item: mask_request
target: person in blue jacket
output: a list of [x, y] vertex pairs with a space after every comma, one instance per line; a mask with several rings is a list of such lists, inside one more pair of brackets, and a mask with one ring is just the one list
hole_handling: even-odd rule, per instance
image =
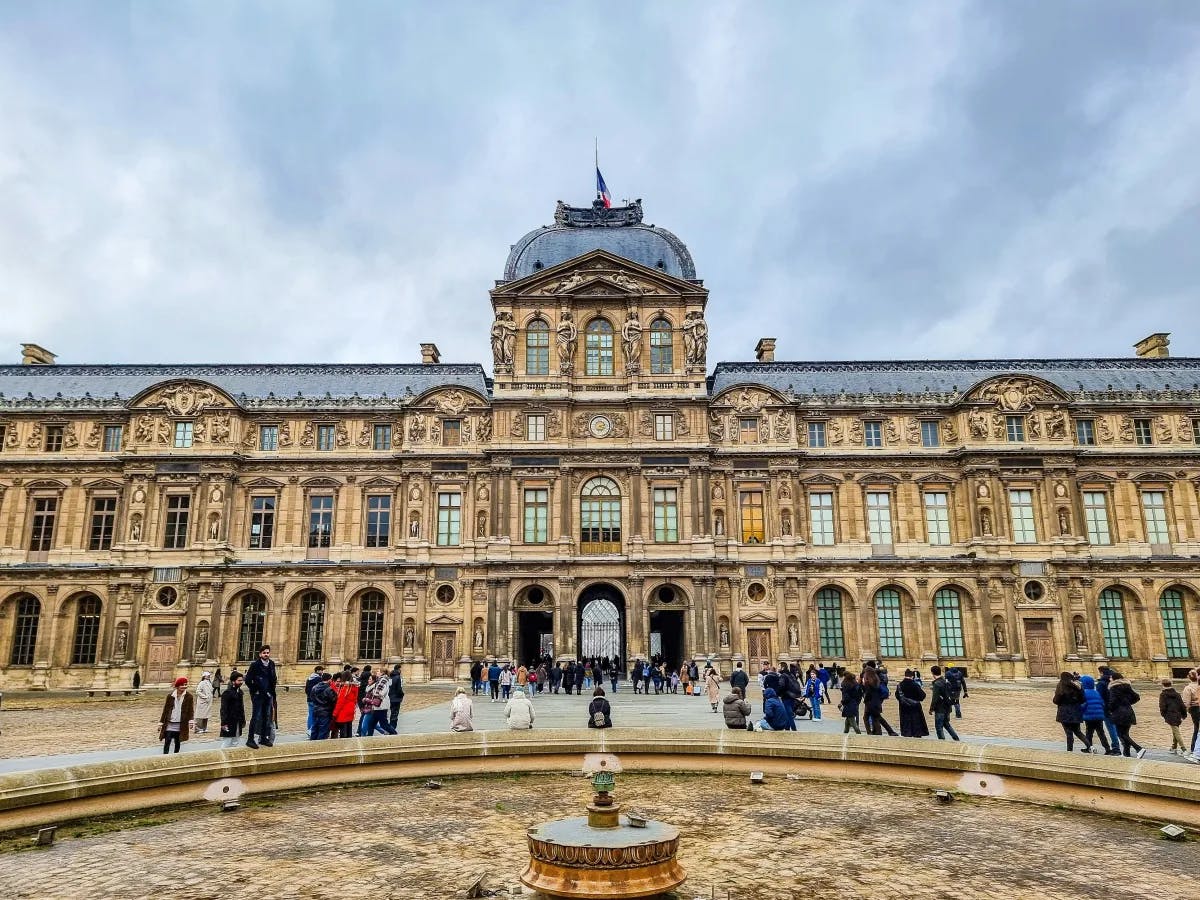
[[796, 730], [794, 716], [781, 700], [773, 689], [767, 687], [764, 691], [764, 718], [755, 725], [755, 731], [777, 731]]
[[1106, 755], [1117, 755], [1120, 751], [1111, 748], [1105, 733], [1104, 723], [1105, 717], [1105, 703], [1091, 676], [1085, 675], [1079, 679], [1084, 697], [1082, 708], [1082, 718], [1086, 728], [1085, 741], [1089, 747], [1094, 746], [1094, 740], [1097, 735]]

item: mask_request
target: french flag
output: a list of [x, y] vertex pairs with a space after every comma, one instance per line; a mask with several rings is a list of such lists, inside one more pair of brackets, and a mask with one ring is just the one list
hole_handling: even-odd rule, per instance
[[600, 171], [597, 166], [596, 171], [596, 187], [598, 199], [601, 199], [605, 208], [611, 208], [611, 197]]

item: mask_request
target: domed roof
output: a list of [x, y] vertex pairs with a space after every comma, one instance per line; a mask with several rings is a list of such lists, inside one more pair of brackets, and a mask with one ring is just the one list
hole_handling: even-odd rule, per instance
[[597, 199], [590, 208], [569, 207], [558, 201], [553, 224], [531, 231], [513, 245], [505, 267], [503, 281], [517, 280], [595, 250], [600, 249], [675, 277], [688, 280], [696, 280], [694, 264], [689, 251], [678, 237], [666, 229], [643, 223], [641, 201], [637, 200], [626, 206], [607, 208]]

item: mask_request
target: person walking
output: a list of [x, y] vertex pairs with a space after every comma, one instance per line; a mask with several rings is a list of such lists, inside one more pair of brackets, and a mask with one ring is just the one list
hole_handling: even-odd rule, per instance
[[1084, 752], [1091, 752], [1091, 744], [1081, 732], [1079, 726], [1082, 721], [1082, 707], [1084, 700], [1082, 688], [1076, 683], [1072, 673], [1063, 671], [1060, 675], [1060, 679], [1051, 701], [1057, 706], [1056, 720], [1061, 724], [1066, 737], [1066, 748], [1068, 752], [1073, 751], [1076, 737], [1085, 745]]
[[483, 688], [483, 681], [484, 665], [481, 660], [475, 660], [472, 664], [469, 671], [472, 685], [472, 695], [479, 695]]
[[499, 682], [502, 671], [497, 661], [493, 660], [489, 666], [487, 671], [491, 702], [496, 703], [499, 698]]
[[950, 667], [945, 670], [945, 676], [952, 693], [955, 718], [962, 718], [961, 700], [969, 697], [966, 680], [963, 668], [959, 667]]
[[528, 687], [528, 669], [523, 665], [519, 665], [514, 673], [513, 682], [513, 687], [518, 688], [526, 692], [526, 696], [532, 699]]
[[561, 663], [556, 663], [549, 669], [549, 679], [550, 689], [553, 694], [559, 694], [563, 678], [563, 669]]
[[450, 707], [450, 726], [452, 732], [464, 732], [473, 731], [473, 702], [461, 685], [456, 691]]
[[1109, 744], [1104, 725], [1105, 715], [1105, 702], [1096, 688], [1094, 679], [1090, 676], [1085, 675], [1080, 678], [1080, 684], [1084, 699], [1081, 714], [1085, 730], [1086, 743], [1091, 746], [1094, 754], [1097, 737], [1104, 750], [1105, 755], [1119, 755], [1120, 751]]
[[1109, 742], [1119, 756], [1121, 744], [1117, 728], [1111, 716], [1111, 711], [1109, 701], [1109, 690], [1113, 677], [1113, 670], [1105, 665], [1099, 668], [1100, 677], [1097, 681], [1096, 687], [1100, 694], [1105, 707], [1105, 715], [1104, 724], [1109, 736]]
[[621, 672], [619, 666], [619, 662], [615, 659], [610, 663], [609, 676], [612, 693], [616, 693], [618, 689], [618, 683], [620, 679]]
[[[269, 747], [274, 745], [271, 737], [276, 698], [277, 676], [276, 666], [271, 658], [271, 647], [265, 644], [260, 647], [258, 658], [251, 663], [245, 675], [245, 682], [250, 694], [252, 706], [252, 713], [246, 746], [252, 749], [258, 749], [259, 744]], [[259, 738], [257, 743], [255, 739], [256, 732]]]
[[546, 663], [542, 662], [536, 669], [532, 676], [536, 679], [536, 693], [548, 693], [549, 670]]
[[590, 660], [586, 660], [583, 665], [583, 679], [581, 687], [587, 690], [592, 690], [594, 679], [594, 663]]
[[926, 697], [925, 691], [915, 680], [912, 669], [906, 669], [901, 682], [897, 685], [896, 694], [899, 706], [900, 727], [901, 735], [907, 737], [922, 738], [930, 734], [922, 705]]
[[820, 678], [818, 670], [814, 668], [810, 668], [804, 689], [805, 695], [812, 703], [812, 711], [811, 715], [813, 720], [818, 720], [822, 719], [821, 712], [822, 694], [826, 689]]
[[721, 678], [719, 672], [709, 664], [705, 669], [704, 678], [705, 687], [713, 714], [718, 712], [718, 704], [720, 700], [720, 690]]
[[864, 722], [870, 735], [880, 735], [882, 730], [886, 730], [889, 736], [897, 736], [897, 732], [893, 729], [883, 716], [883, 705], [890, 692], [885, 682], [880, 678], [877, 669], [869, 664], [863, 671], [862, 675]]
[[401, 666], [395, 663], [389, 677], [389, 704], [388, 723], [393, 734], [397, 732], [398, 717], [405, 694], [401, 672]]
[[576, 665], [574, 676], [574, 686], [576, 695], [582, 696], [583, 687], [585, 679], [585, 664], [580, 660]]
[[195, 710], [196, 734], [206, 734], [214, 697], [214, 689], [209, 672], [203, 672], [201, 680], [196, 689]]
[[775, 690], [765, 687], [763, 718], [753, 726], [755, 731], [796, 731], [795, 718], [791, 711], [778, 696]]
[[220, 709], [220, 737], [224, 739], [224, 748], [230, 748], [235, 746], [246, 725], [246, 716], [242, 689], [243, 675], [234, 669], [230, 675], [228, 685], [221, 694]]
[[506, 703], [504, 712], [510, 730], [525, 730], [532, 729], [535, 718], [533, 705], [524, 695], [523, 690], [517, 689], [512, 692], [512, 696]]
[[863, 688], [850, 672], [846, 672], [841, 683], [841, 700], [838, 706], [844, 718], [844, 726], [843, 733], [847, 734], [852, 728], [857, 735], [862, 733], [859, 724], [859, 707], [863, 697]]
[[389, 677], [382, 672], [377, 677], [371, 689], [372, 708], [367, 718], [365, 736], [371, 737], [379, 730], [388, 735], [396, 735], [396, 729], [390, 725], [391, 695], [391, 682]]
[[638, 694], [640, 690], [639, 686], [641, 682], [642, 674], [642, 668], [639, 660], [635, 658], [632, 663], [630, 677], [634, 695]]
[[722, 704], [723, 717], [727, 728], [737, 730], [746, 730], [751, 727], [749, 723], [752, 712], [750, 705], [745, 699], [741, 688], [734, 686], [731, 690], [730, 694], [725, 697]]
[[166, 696], [160, 719], [159, 739], [163, 741], [163, 754], [169, 754], [172, 744], [176, 753], [180, 753], [180, 743], [189, 740], [189, 731], [194, 719], [194, 697], [187, 689], [188, 681], [187, 677], [178, 677], [174, 683], [174, 690]]
[[955, 708], [955, 700], [954, 685], [943, 672], [939, 665], [934, 665], [930, 668], [934, 679], [931, 685], [932, 696], [930, 710], [934, 717], [935, 734], [938, 740], [944, 740], [944, 732], [949, 734], [953, 741], [960, 741], [959, 737], [949, 720], [951, 711]]
[[333, 714], [339, 697], [333, 686], [333, 677], [330, 673], [322, 671], [319, 676], [316, 685], [308, 689], [311, 725], [309, 732], [309, 740], [324, 740], [328, 738], [333, 724]]
[[1191, 719], [1193, 728], [1192, 736], [1188, 747], [1189, 751], [1188, 758], [1195, 762], [1200, 762], [1200, 757], [1197, 757], [1197, 740], [1200, 735], [1200, 669], [1191, 669], [1187, 675], [1188, 680], [1181, 695], [1188, 713]]
[[1112, 680], [1109, 687], [1109, 714], [1117, 729], [1123, 754], [1126, 758], [1131, 756], [1130, 749], [1134, 750], [1138, 759], [1145, 757], [1146, 750], [1131, 737], [1130, 730], [1137, 722], [1133, 706], [1140, 701], [1140, 697], [1129, 683], [1120, 673], [1112, 672]]
[[749, 681], [749, 676], [744, 667], [742, 662], [738, 661], [735, 665], [735, 670], [731, 673], [729, 681], [731, 688], [740, 689], [743, 700], [747, 697]]
[[1177, 755], [1187, 755], [1187, 751], [1180, 731], [1180, 727], [1186, 715], [1186, 708], [1182, 696], [1174, 687], [1170, 679], [1163, 679], [1160, 683], [1163, 689], [1160, 693], [1159, 700], [1160, 715], [1172, 730], [1172, 741], [1170, 752]]
[[820, 682], [821, 689], [825, 702], [830, 702], [829, 687], [831, 679], [831, 673], [826, 667], [824, 663], [819, 663], [817, 670], [817, 676]]
[[220, 668], [218, 667], [215, 671], [213, 676], [214, 694], [218, 698], [223, 696], [223, 685], [225, 682]]
[[354, 714], [357, 709], [360, 686], [358, 682], [352, 675], [341, 673], [341, 683], [337, 690], [338, 695], [334, 710], [333, 719], [334, 726], [331, 731], [331, 737], [344, 738], [352, 738]]
[[304, 690], [308, 707], [308, 714], [306, 727], [307, 731], [312, 732], [314, 715], [312, 704], [311, 695], [313, 690], [322, 680], [321, 676], [324, 671], [324, 666], [320, 665], [316, 665], [312, 673], [307, 676], [304, 685]]
[[611, 707], [605, 696], [605, 690], [598, 686], [593, 690], [588, 709], [588, 728], [612, 728]]

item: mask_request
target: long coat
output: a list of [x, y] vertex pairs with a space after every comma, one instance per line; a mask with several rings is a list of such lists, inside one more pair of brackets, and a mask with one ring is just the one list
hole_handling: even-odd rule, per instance
[[[190, 734], [190, 723], [195, 717], [193, 695], [189, 692], [185, 692], [182, 699], [179, 735], [181, 741], [188, 741]], [[160, 739], [164, 736], [173, 709], [175, 692], [173, 689], [165, 699], [163, 708], [160, 718]]]
[[720, 700], [720, 684], [721, 680], [720, 676], [715, 669], [708, 669], [705, 675], [705, 685], [708, 697], [710, 703], [716, 705]]
[[215, 693], [213, 684], [207, 679], [202, 679], [196, 688], [195, 715], [196, 719], [206, 719], [210, 718], [213, 699]]
[[926, 697], [925, 691], [913, 679], [904, 679], [896, 686], [896, 694], [899, 702], [901, 735], [905, 737], [925, 737], [930, 733], [922, 704]]

